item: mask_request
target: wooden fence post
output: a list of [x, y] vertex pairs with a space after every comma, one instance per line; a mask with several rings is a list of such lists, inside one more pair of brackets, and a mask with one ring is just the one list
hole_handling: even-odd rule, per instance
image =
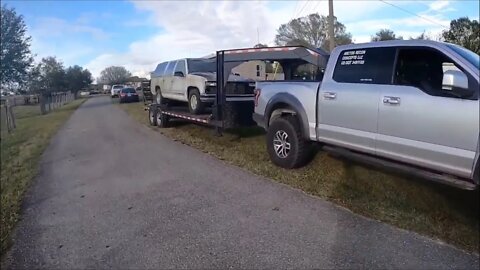
[[8, 133], [11, 133], [16, 126], [12, 107], [9, 99], [6, 99], [5, 102], [5, 114], [7, 129]]
[[9, 109], [10, 118], [11, 122], [10, 120], [12, 127], [12, 132], [16, 127], [16, 121], [15, 116], [13, 111], [13, 107], [15, 106], [11, 106], [7, 109]]
[[47, 113], [46, 110], [46, 100], [45, 95], [39, 95], [38, 98], [38, 100], [40, 104], [40, 108], [41, 112], [43, 115]]

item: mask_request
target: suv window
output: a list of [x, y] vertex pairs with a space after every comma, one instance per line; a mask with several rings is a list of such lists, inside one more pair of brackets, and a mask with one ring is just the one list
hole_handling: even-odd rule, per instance
[[380, 84], [391, 84], [396, 48], [392, 47], [379, 47], [375, 48], [369, 48], [361, 49], [361, 48], [346, 50], [341, 52], [337, 60], [336, 66], [334, 71], [333, 78], [336, 82], [351, 83]]
[[164, 75], [166, 76], [170, 76], [173, 75], [173, 71], [176, 64], [176, 61], [172, 61], [170, 62], [169, 62], [167, 67], [166, 68]]
[[165, 69], [168, 63], [169, 62], [162, 62], [164, 63], [160, 63], [155, 70], [154, 73], [155, 76], [163, 76], [164, 74]]
[[185, 61], [183, 60], [179, 60], [178, 59], [177, 64], [175, 68], [175, 72], [182, 72], [185, 76], [186, 72]]
[[435, 96], [456, 97], [449, 89], [443, 89], [442, 85], [443, 73], [448, 70], [462, 70], [451, 59], [440, 52], [429, 48], [406, 48], [399, 51], [395, 72], [394, 83], [397, 85], [403, 85], [417, 87], [427, 94]]

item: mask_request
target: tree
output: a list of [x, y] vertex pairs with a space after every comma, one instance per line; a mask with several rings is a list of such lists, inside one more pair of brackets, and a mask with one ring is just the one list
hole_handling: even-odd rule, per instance
[[42, 59], [40, 63], [36, 66], [32, 68], [29, 74], [29, 88], [35, 92], [47, 93], [56, 92], [61, 92], [66, 90], [67, 84], [65, 71], [62, 63], [54, 57], [47, 57]]
[[442, 35], [443, 39], [447, 42], [453, 43], [464, 47], [480, 55], [480, 26], [478, 20], [471, 20], [467, 17], [462, 17], [455, 20], [450, 21], [450, 29], [443, 31]]
[[88, 86], [92, 83], [92, 76], [89, 70], [88, 69], [84, 69], [78, 65], [74, 65], [67, 68], [65, 73], [66, 75], [66, 85], [67, 90], [72, 91], [70, 92], [76, 93], [82, 89]]
[[268, 46], [268, 45], [260, 43], [259, 43], [255, 45], [254, 44], [254, 48], [267, 48]]
[[22, 84], [26, 79], [29, 67], [32, 65], [33, 59], [30, 50], [30, 45], [31, 37], [26, 35], [26, 26], [22, 15], [18, 15], [14, 8], [9, 8], [5, 5], [2, 5], [0, 9], [1, 23], [1, 36], [0, 65], [0, 85], [13, 84]]
[[391, 30], [387, 29], [380, 29], [375, 35], [371, 37], [371, 41], [377, 41], [396, 40], [403, 40], [403, 38], [402, 36], [398, 36], [397, 38], [396, 34]]
[[[294, 19], [286, 24], [282, 24], [277, 30], [277, 34], [275, 38], [275, 43], [278, 45], [299, 45], [311, 47], [328, 49], [328, 21], [326, 16], [320, 15], [317, 12], [304, 17]], [[351, 34], [346, 32], [345, 26], [334, 18], [334, 27], [335, 41], [336, 45], [343, 45], [352, 43]]]
[[121, 66], [110, 66], [101, 71], [100, 77], [99, 79], [101, 83], [106, 84], [112, 85], [115, 84], [121, 84], [126, 82], [127, 80], [131, 75], [131, 73]]
[[430, 40], [430, 38], [425, 34], [425, 30], [423, 33], [416, 37], [410, 37], [410, 40]]

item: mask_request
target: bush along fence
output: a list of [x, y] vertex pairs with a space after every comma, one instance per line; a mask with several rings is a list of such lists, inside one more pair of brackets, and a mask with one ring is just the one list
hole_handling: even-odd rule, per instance
[[69, 92], [54, 92], [56, 93], [52, 93], [45, 95], [41, 95], [40, 98], [40, 109], [42, 114], [46, 114], [51, 111], [61, 107], [66, 104], [69, 103], [75, 99], [75, 95], [73, 93]]

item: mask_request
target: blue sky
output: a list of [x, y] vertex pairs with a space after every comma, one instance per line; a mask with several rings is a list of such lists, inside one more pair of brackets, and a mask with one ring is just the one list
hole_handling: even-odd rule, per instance
[[[79, 64], [90, 69], [96, 77], [104, 67], [111, 65], [123, 65], [137, 75], [146, 75], [160, 61], [185, 57], [200, 57], [211, 53], [218, 49], [253, 46], [258, 41], [272, 45], [276, 30], [280, 24], [288, 22], [292, 18], [306, 15], [316, 12], [326, 15], [328, 11], [327, 1], [308, 1], [216, 1], [212, 2], [198, 1], [3, 1], [25, 17], [29, 33], [32, 37], [32, 50], [38, 58], [55, 55], [67, 65]], [[395, 1], [391, 0], [349, 1], [334, 0], [335, 14], [353, 36], [354, 42], [366, 42], [378, 29], [388, 28], [405, 37], [416, 36], [423, 32], [435, 39], [452, 19], [465, 16], [478, 20], [479, 14], [479, 1], [458, 0], [454, 1], [439, 0], [425, 1]], [[404, 9], [421, 17], [412, 15]], [[386, 3], [398, 6], [394, 7]]]

